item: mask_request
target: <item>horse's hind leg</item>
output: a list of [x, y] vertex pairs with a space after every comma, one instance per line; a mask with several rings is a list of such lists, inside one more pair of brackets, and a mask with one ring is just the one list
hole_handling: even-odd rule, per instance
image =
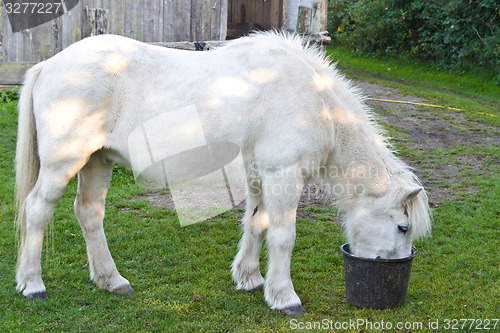
[[243, 235], [239, 244], [239, 250], [232, 265], [232, 275], [237, 287], [235, 288], [249, 291], [263, 288], [264, 280], [260, 272], [259, 258], [264, 235], [268, 226], [269, 218], [265, 207], [262, 200], [261, 186], [255, 187], [249, 184], [246, 205], [246, 210], [243, 222], [243, 226], [244, 230]]
[[84, 167], [78, 172], [78, 192], [75, 202], [75, 212], [82, 230], [86, 243], [91, 279], [101, 288], [114, 293], [123, 294], [133, 293], [133, 290], [128, 281], [119, 274], [109, 251], [103, 228], [103, 222], [105, 206], [105, 199], [109, 186], [113, 167], [113, 163], [106, 162], [105, 157], [102, 151], [98, 151], [92, 155], [90, 159]]
[[267, 208], [269, 215], [269, 227], [267, 233], [267, 239], [269, 254], [269, 264], [264, 287], [264, 296], [269, 306], [273, 309], [278, 309], [288, 315], [293, 316], [301, 315], [306, 312], [302, 306], [299, 298], [294, 290], [290, 274], [290, 267], [292, 251], [294, 246], [296, 232], [295, 228], [296, 220], [296, 212], [303, 186], [303, 181], [295, 168], [291, 167], [268, 175], [263, 178], [264, 198], [264, 202]]
[[16, 272], [17, 290], [23, 291], [23, 295], [29, 298], [40, 299], [47, 299], [46, 289], [43, 283], [41, 275], [41, 256], [44, 233], [48, 223], [52, 217], [56, 204], [62, 196], [69, 182], [76, 172], [73, 173], [69, 170], [77, 170], [85, 162], [72, 161], [74, 162], [63, 164], [58, 164], [56, 168], [47, 167], [42, 164], [36, 184], [27, 197], [24, 203], [24, 211], [26, 223], [22, 240]]

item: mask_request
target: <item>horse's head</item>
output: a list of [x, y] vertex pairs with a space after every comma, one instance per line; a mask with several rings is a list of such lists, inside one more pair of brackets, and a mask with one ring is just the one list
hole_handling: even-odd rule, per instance
[[381, 193], [366, 193], [359, 197], [354, 207], [347, 212], [345, 226], [352, 253], [358, 256], [370, 258], [381, 258], [390, 259], [408, 257], [411, 253], [412, 240], [422, 237], [430, 232], [430, 221], [427, 196], [424, 189], [418, 184], [408, 182], [403, 185], [399, 182]]

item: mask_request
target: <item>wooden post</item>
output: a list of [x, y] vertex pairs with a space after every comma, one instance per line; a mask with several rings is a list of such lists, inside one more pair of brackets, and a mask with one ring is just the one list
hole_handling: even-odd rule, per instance
[[297, 33], [301, 35], [307, 35], [311, 34], [312, 8], [303, 7], [299, 7], [299, 10], [297, 22]]
[[1, 3], [0, 5], [0, 63], [3, 62], [3, 28], [2, 21], [3, 11], [3, 7]]
[[108, 33], [108, 10], [100, 8], [90, 8], [86, 7], [86, 11], [88, 31], [88, 36], [94, 36]]
[[297, 20], [299, 4], [300, 0], [284, 0], [283, 11], [284, 9], [283, 22], [286, 30], [290, 32], [295, 32], [297, 27]]
[[313, 0], [301, 0], [298, 11], [297, 23], [297, 27], [296, 32], [301, 35], [310, 35], [312, 31], [313, 7]]

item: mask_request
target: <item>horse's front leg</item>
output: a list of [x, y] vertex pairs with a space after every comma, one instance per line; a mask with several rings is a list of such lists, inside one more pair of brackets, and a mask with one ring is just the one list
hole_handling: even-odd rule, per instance
[[239, 250], [232, 265], [232, 275], [238, 289], [250, 291], [262, 289], [264, 283], [264, 279], [261, 274], [259, 260], [264, 234], [268, 227], [269, 219], [266, 209], [262, 201], [262, 192], [259, 186], [253, 186], [249, 183], [246, 205], [246, 210], [243, 222], [243, 235], [239, 244]]
[[264, 201], [268, 210], [270, 221], [267, 233], [267, 238], [269, 254], [269, 264], [264, 287], [264, 296], [269, 306], [273, 309], [278, 309], [290, 316], [297, 316], [306, 313], [306, 310], [302, 307], [300, 298], [295, 293], [291, 279], [290, 272], [291, 257], [294, 245], [296, 233], [295, 229], [296, 217], [296, 212], [303, 186], [303, 180], [291, 169], [271, 175], [264, 180]]
[[128, 294], [134, 292], [128, 281], [120, 275], [109, 251], [103, 228], [103, 222], [105, 206], [105, 199], [110, 182], [113, 167], [113, 163], [107, 163], [101, 151], [93, 154], [88, 162], [78, 173], [78, 193], [75, 202], [75, 212], [82, 230], [86, 243], [91, 279], [102, 289], [119, 294]]

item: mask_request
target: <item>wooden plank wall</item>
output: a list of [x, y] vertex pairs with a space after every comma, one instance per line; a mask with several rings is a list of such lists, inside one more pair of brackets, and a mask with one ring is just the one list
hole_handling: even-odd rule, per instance
[[282, 16], [283, 0], [229, 0], [228, 18], [228, 22], [233, 23], [256, 23], [263, 26], [271, 28], [281, 28], [283, 18]]
[[77, 6], [63, 16], [39, 26], [19, 32], [13, 33], [3, 6], [4, 1], [0, 0], [0, 63], [35, 63], [48, 58], [75, 42], [89, 35], [89, 27], [86, 14], [86, 8], [102, 8], [108, 10], [108, 32], [129, 37], [146, 42], [196, 41], [211, 40], [225, 40], [227, 23], [227, 6], [228, 0], [80, 0]]

